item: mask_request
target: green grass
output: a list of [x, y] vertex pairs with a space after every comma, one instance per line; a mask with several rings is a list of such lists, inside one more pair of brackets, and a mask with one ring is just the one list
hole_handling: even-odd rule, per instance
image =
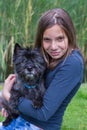
[[[76, 95], [71, 102], [68, 107], [66, 111], [63, 119], [62, 130], [87, 130], [87, 83], [84, 84], [83, 83]], [[0, 116], [0, 121], [4, 120], [3, 119], [2, 116]]]
[[82, 85], [76, 95], [71, 102], [68, 107], [65, 113], [62, 126], [62, 130], [87, 130], [87, 84], [82, 84]]

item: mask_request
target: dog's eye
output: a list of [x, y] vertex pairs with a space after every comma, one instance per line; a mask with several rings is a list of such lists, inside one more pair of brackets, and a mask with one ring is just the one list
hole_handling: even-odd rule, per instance
[[22, 62], [25, 63], [27, 59], [25, 56], [23, 57], [22, 58]]
[[27, 59], [31, 57], [30, 56], [29, 54], [25, 54], [25, 58]]

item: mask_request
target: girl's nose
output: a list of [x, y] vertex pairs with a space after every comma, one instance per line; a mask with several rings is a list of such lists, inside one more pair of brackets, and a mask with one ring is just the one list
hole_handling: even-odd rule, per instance
[[53, 50], [57, 49], [56, 42], [54, 39], [51, 44], [51, 49]]

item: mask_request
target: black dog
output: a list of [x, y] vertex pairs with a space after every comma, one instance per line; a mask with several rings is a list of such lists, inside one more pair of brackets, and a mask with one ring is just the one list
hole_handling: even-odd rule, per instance
[[43, 78], [46, 67], [46, 64], [43, 57], [42, 56], [39, 50], [37, 49], [26, 48], [22, 48], [19, 44], [16, 44], [14, 49], [13, 62], [15, 71], [17, 78], [17, 80], [13, 87], [12, 86], [11, 92], [11, 96], [9, 102], [8, 102], [4, 100], [3, 103], [3, 107], [7, 110], [8, 116], [3, 123], [4, 126], [6, 126], [10, 123], [13, 118], [17, 118], [20, 113], [19, 112], [17, 109], [18, 103], [20, 97], [24, 97], [29, 99], [32, 100], [32, 104], [36, 109], [42, 106], [43, 102], [43, 97], [45, 90], [44, 84], [44, 80]]

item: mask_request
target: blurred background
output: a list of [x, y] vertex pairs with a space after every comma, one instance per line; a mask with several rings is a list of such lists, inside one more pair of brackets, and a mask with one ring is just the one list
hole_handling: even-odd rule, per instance
[[[76, 28], [77, 37], [77, 41], [80, 47], [84, 57], [85, 67], [83, 84], [81, 86], [78, 92], [69, 105], [65, 113], [63, 121], [62, 130], [87, 130], [87, 0], [0, 0], [0, 90], [2, 89], [5, 78], [11, 73], [13, 73], [13, 65], [12, 60], [13, 50], [15, 43], [18, 43], [24, 46], [30, 46], [34, 44], [34, 40], [36, 32], [38, 20], [43, 13], [49, 9], [56, 8], [64, 8], [70, 15], [73, 21]], [[0, 121], [4, 120], [0, 113]]]
[[14, 44], [17, 42], [24, 46], [29, 46], [34, 44], [34, 40], [36, 32], [37, 24], [39, 19], [43, 12], [47, 11], [49, 9], [60, 7], [65, 9], [70, 15], [73, 21], [76, 28], [77, 37], [77, 41], [82, 51], [84, 57], [85, 65], [84, 78], [83, 82], [87, 82], [87, 40], [87, 0], [45, 0], [0, 0], [0, 82], [3, 82], [6, 77], [11, 73], [13, 73], [12, 55], [13, 53]]

